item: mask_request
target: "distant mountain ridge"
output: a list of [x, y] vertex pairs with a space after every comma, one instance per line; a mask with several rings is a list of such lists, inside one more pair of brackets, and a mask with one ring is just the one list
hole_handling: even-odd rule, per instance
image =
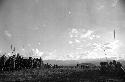
[[[82, 63], [91, 63], [97, 65], [101, 64], [99, 63], [105, 61], [107, 62], [107, 60], [104, 58], [100, 58], [102, 59], [91, 59], [77, 60], [43, 60], [45, 64], [46, 63], [50, 64], [55, 65], [53, 64], [62, 65], [74, 65]], [[124, 66], [125, 64], [125, 60], [122, 59], [117, 61], [121, 62]], [[109, 62], [113, 60], [114, 59], [108, 59], [108, 61]]]

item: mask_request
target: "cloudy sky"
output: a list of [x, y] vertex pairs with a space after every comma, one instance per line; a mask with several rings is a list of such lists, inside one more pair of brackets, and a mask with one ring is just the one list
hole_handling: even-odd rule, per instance
[[[125, 37], [124, 39], [125, 31], [125, 4], [124, 0], [0, 0], [0, 52], [3, 53], [5, 52], [10, 53], [10, 45], [13, 44], [16, 48], [16, 52], [20, 52], [22, 55], [27, 56], [40, 56], [44, 58], [42, 59], [60, 59], [64, 60], [69, 59], [67, 60], [74, 59], [99, 58], [105, 57], [106, 53], [108, 57], [112, 57], [123, 58], [125, 57]], [[114, 40], [113, 33], [114, 29], [115, 29], [116, 37]]]

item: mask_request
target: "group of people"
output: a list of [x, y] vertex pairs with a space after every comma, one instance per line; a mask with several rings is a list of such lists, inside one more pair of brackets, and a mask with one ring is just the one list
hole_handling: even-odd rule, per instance
[[124, 75], [125, 73], [125, 71], [121, 63], [114, 60], [113, 61], [107, 62], [100, 62], [100, 70], [102, 74], [112, 74], [115, 75], [113, 74], [120, 75]]
[[15, 54], [11, 56], [7, 57], [6, 55], [2, 55], [0, 58], [0, 71], [11, 71], [15, 70], [28, 69], [35, 68], [39, 68], [43, 66], [43, 61], [41, 57], [40, 58], [36, 58], [28, 57], [30, 58], [25, 58], [19, 55], [21, 54], [18, 53], [16, 54]]

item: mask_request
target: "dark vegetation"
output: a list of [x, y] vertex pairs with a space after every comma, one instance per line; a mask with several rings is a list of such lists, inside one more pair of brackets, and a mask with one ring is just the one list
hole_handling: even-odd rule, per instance
[[54, 65], [48, 64], [49, 63], [44, 64], [42, 58], [34, 58], [30, 57], [26, 58], [22, 57], [19, 53], [15, 53], [15, 48], [12, 48], [11, 46], [12, 52], [12, 56], [7, 57], [6, 54], [3, 54], [0, 58], [0, 82], [36, 82], [125, 82], [125, 72], [124, 68], [120, 62], [114, 60], [109, 62], [100, 62], [100, 65], [97, 66], [91, 63], [82, 63], [74, 65], [68, 66], [53, 64]]

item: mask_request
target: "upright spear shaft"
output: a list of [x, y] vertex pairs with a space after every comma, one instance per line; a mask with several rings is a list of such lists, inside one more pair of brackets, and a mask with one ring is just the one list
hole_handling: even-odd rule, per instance
[[107, 55], [105, 50], [105, 48], [104, 51], [106, 58], [107, 63], [108, 61]]
[[114, 41], [116, 37], [115, 30], [114, 28], [114, 30]]

